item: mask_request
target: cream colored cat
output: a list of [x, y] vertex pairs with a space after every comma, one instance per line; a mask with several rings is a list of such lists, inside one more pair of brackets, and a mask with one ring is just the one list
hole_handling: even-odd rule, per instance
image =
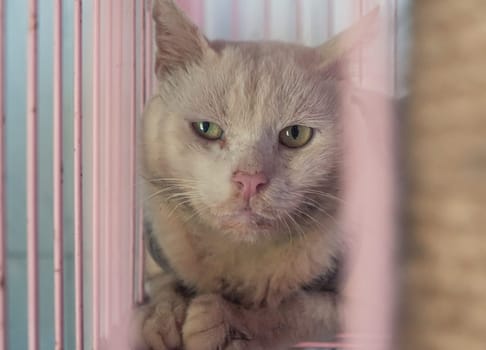
[[[155, 69], [159, 82], [157, 92], [149, 102], [143, 118], [142, 147], [148, 247], [147, 270], [148, 302], [142, 308], [142, 335], [146, 348], [156, 350], [279, 349], [286, 348], [299, 341], [333, 336], [338, 327], [336, 271], [341, 253], [340, 238], [334, 218], [338, 210], [340, 149], [339, 144], [339, 63], [347, 51], [341, 36], [318, 48], [271, 42], [264, 43], [208, 41], [171, 0], [155, 0], [153, 10], [157, 49]], [[359, 29], [343, 34], [352, 40]]]

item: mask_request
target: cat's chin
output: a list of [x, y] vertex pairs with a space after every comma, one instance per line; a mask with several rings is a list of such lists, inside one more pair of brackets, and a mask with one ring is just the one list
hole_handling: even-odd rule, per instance
[[250, 241], [254, 241], [271, 233], [274, 223], [273, 221], [258, 214], [250, 210], [240, 210], [234, 213], [218, 217], [218, 225], [222, 231], [226, 232], [237, 240]]

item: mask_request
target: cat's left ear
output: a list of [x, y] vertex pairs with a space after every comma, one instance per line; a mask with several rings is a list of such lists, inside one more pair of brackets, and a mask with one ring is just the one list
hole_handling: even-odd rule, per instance
[[207, 40], [197, 27], [176, 4], [174, 0], [154, 0], [152, 14], [155, 26], [155, 41], [157, 50], [155, 60], [155, 72], [158, 79], [161, 80], [168, 74], [180, 69], [184, 69], [191, 64], [197, 64], [211, 49]]
[[329, 74], [341, 80], [349, 78], [350, 72], [349, 65], [353, 60], [353, 56], [359, 49], [364, 47], [376, 36], [378, 28], [379, 7], [376, 8], [364, 16], [356, 23], [349, 28], [338, 34], [318, 47], [316, 49], [321, 57], [321, 62], [318, 69], [325, 71]]

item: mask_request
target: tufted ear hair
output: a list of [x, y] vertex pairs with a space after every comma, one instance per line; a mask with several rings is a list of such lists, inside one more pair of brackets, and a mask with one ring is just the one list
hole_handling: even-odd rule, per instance
[[155, 73], [159, 81], [167, 75], [178, 69], [186, 69], [188, 65], [196, 63], [201, 60], [206, 51], [211, 50], [207, 40], [204, 36], [179, 7], [175, 4], [173, 0], [154, 0], [152, 13], [155, 25], [155, 41], [157, 50], [155, 60]]
[[364, 16], [356, 23], [349, 28], [338, 34], [316, 48], [322, 59], [319, 68], [328, 72], [338, 78], [347, 78], [349, 74], [348, 66], [353, 60], [353, 54], [372, 40], [376, 36], [379, 12], [379, 7], [376, 8]]

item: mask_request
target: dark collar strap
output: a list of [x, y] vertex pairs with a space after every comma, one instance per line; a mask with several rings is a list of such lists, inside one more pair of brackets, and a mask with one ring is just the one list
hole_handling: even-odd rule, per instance
[[155, 236], [153, 233], [153, 229], [151, 223], [144, 219], [144, 233], [146, 241], [148, 251], [153, 260], [161, 267], [164, 271], [172, 273], [175, 275], [175, 272], [171, 266], [161, 246], [159, 245]]

